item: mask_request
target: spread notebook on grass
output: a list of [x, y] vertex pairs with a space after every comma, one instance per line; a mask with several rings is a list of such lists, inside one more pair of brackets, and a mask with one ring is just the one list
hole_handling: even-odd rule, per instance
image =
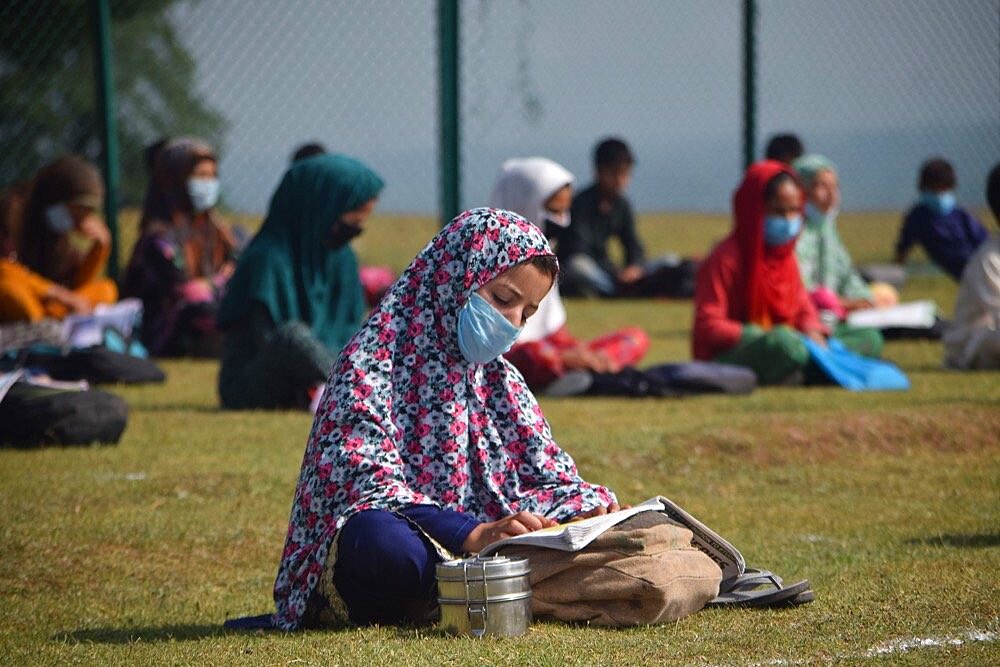
[[536, 546], [567, 551], [577, 551], [585, 547], [598, 536], [614, 526], [641, 512], [648, 511], [658, 511], [692, 531], [692, 543], [715, 561], [722, 568], [724, 580], [745, 572], [745, 561], [741, 553], [727, 541], [695, 518], [674, 502], [662, 496], [658, 496], [645, 501], [631, 508], [564, 524], [497, 541], [484, 548], [480, 553], [484, 556], [492, 554], [501, 548], [511, 544]]

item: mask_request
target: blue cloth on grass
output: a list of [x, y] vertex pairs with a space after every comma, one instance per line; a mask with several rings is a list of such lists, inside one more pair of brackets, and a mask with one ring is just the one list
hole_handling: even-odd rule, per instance
[[859, 355], [847, 349], [841, 341], [835, 338], [828, 339], [826, 347], [821, 346], [807, 336], [801, 336], [810, 354], [810, 360], [828, 377], [836, 384], [853, 391], [882, 391], [905, 390], [910, 389], [910, 383], [906, 375], [896, 366], [888, 362]]

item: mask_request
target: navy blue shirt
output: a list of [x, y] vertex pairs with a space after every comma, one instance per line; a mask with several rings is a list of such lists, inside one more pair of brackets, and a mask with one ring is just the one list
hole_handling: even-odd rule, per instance
[[916, 243], [920, 243], [933, 262], [957, 280], [961, 279], [962, 272], [969, 258], [988, 236], [987, 231], [975, 218], [962, 208], [956, 207], [947, 215], [940, 214], [923, 204], [918, 203], [905, 216], [896, 246], [897, 255], [905, 252]]

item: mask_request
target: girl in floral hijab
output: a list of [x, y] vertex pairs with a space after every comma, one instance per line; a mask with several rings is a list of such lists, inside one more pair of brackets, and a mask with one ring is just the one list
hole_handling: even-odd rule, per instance
[[475, 209], [459, 215], [418, 255], [342, 351], [331, 374], [305, 452], [275, 587], [275, 625], [284, 629], [347, 621], [389, 623], [424, 620], [434, 598], [434, 565], [440, 559], [478, 550], [501, 537], [528, 532], [582, 515], [598, 514], [619, 508], [612, 491], [582, 481], [571, 458], [554, 442], [547, 422], [519, 373], [502, 356], [552, 284], [558, 266], [544, 236], [535, 226], [507, 210]]

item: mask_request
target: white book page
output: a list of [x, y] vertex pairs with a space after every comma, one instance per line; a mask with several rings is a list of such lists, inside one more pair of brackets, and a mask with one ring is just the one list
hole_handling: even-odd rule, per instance
[[656, 497], [628, 509], [571, 522], [494, 542], [480, 551], [480, 555], [490, 555], [504, 546], [512, 544], [538, 546], [566, 551], [576, 551], [583, 548], [607, 530], [632, 516], [645, 511], [661, 511], [665, 508]]

